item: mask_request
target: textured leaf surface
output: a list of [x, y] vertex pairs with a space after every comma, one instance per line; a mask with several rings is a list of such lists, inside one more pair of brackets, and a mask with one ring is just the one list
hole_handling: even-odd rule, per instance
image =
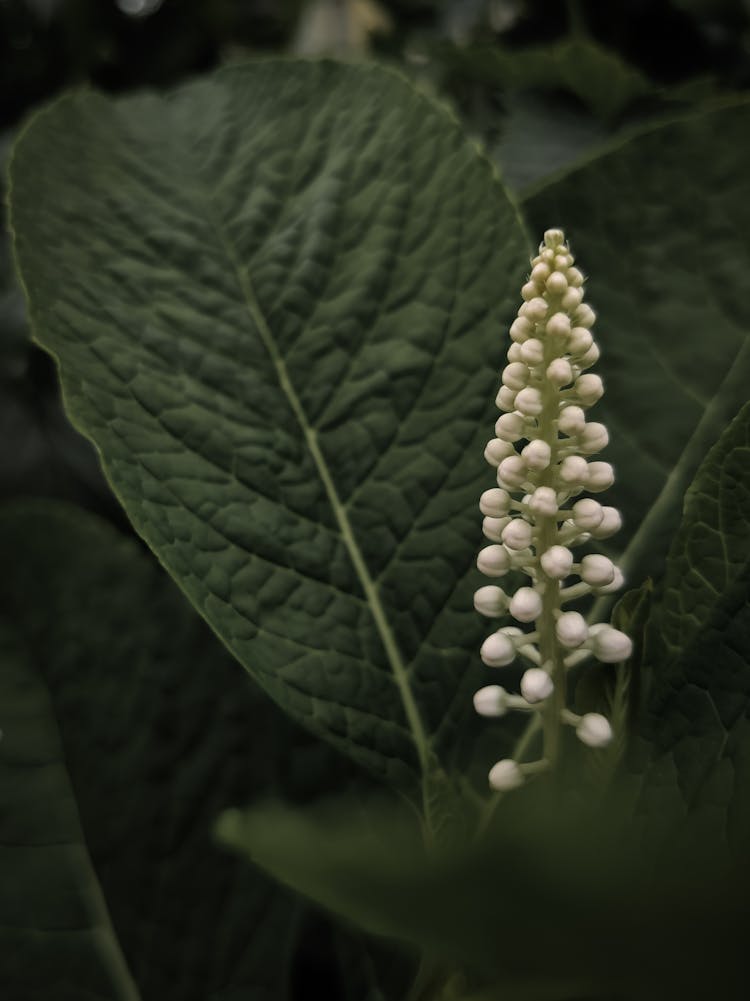
[[618, 480], [611, 499], [625, 514], [626, 529], [612, 541], [627, 546], [624, 563], [635, 585], [649, 573], [660, 574], [669, 543], [678, 525], [682, 498], [704, 456], [746, 399], [750, 368], [750, 300], [746, 291], [750, 254], [750, 177], [747, 135], [750, 127], [750, 104], [744, 103], [648, 130], [542, 188], [525, 202], [534, 229], [557, 223], [565, 227], [583, 269], [590, 271], [589, 299], [599, 314], [600, 368], [608, 390], [594, 413], [609, 426], [611, 442], [607, 457], [615, 463]]
[[285, 997], [297, 905], [255, 871], [217, 849], [210, 828], [218, 811], [282, 784], [300, 786], [314, 765], [315, 749], [299, 748], [307, 767], [302, 776], [290, 775], [292, 727], [255, 687], [167, 579], [137, 547], [100, 522], [66, 508], [43, 505], [7, 510], [0, 518], [0, 555], [7, 572], [0, 587], [3, 638], [0, 771], [0, 980], [2, 996], [18, 1001], [170, 1001], [276, 1001]]
[[674, 782], [681, 818], [689, 815], [702, 834], [709, 828], [744, 852], [750, 837], [750, 588], [750, 404], [746, 405], [710, 452], [687, 493], [682, 524], [672, 546], [660, 598], [647, 625], [643, 664], [651, 682], [644, 733], [653, 743], [646, 790], [654, 808], [665, 787]]
[[114, 102], [90, 93], [67, 98], [36, 119], [18, 142], [12, 166], [12, 221], [36, 339], [58, 356], [69, 414], [100, 449], [107, 474], [136, 527], [234, 653], [284, 707], [383, 775], [407, 784], [440, 745], [461, 749], [456, 734], [462, 716], [470, 714], [471, 664], [483, 627], [471, 607], [472, 565], [480, 537], [475, 501], [490, 480], [481, 453], [496, 413], [492, 404], [509, 301], [515, 299], [526, 253], [518, 219], [492, 172], [446, 114], [389, 71], [324, 63], [264, 62], [230, 69], [163, 97], [142, 96]]

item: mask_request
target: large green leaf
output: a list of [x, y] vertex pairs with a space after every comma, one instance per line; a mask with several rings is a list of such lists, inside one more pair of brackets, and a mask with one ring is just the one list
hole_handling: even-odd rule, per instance
[[682, 524], [672, 546], [662, 589], [647, 625], [643, 667], [651, 683], [641, 730], [651, 743], [645, 796], [654, 810], [666, 786], [675, 788], [680, 822], [696, 825], [701, 837], [712, 827], [715, 836], [745, 852], [750, 836], [750, 572], [750, 407], [748, 403], [711, 450], [687, 493]]
[[447, 115], [395, 74], [376, 67], [269, 61], [230, 68], [164, 97], [146, 95], [113, 101], [89, 92], [68, 97], [35, 118], [17, 143], [12, 164], [12, 225], [35, 338], [58, 357], [68, 413], [99, 448], [107, 475], [139, 532], [234, 653], [287, 710], [385, 777], [409, 786], [445, 746], [461, 755], [460, 722], [472, 714], [470, 699], [483, 625], [471, 608], [474, 557], [480, 538], [476, 498], [491, 481], [481, 454], [491, 428], [504, 329], [527, 253], [518, 217], [488, 165]]
[[557, 224], [565, 226], [583, 268], [590, 270], [589, 297], [600, 316], [601, 369], [608, 390], [597, 410], [611, 431], [610, 455], [619, 477], [611, 500], [625, 512], [626, 529], [612, 541], [626, 547], [623, 563], [634, 584], [651, 572], [660, 574], [667, 548], [678, 525], [682, 498], [702, 458], [747, 397], [750, 374], [750, 302], [745, 289], [750, 260], [750, 159], [749, 155], [750, 103], [744, 102], [645, 131], [539, 189], [525, 204], [534, 227]]
[[219, 810], [277, 789], [312, 791], [340, 786], [344, 774], [329, 762], [333, 753], [322, 744], [328, 763], [321, 772], [309, 736], [303, 743], [285, 717], [260, 693], [165, 576], [136, 545], [97, 520], [62, 507], [30, 506], [5, 510], [0, 519], [2, 661], [0, 673], [3, 736], [0, 755], [0, 994], [14, 1001], [150, 1001], [274, 1001], [285, 998], [298, 905], [256, 872], [215, 847], [210, 830]]

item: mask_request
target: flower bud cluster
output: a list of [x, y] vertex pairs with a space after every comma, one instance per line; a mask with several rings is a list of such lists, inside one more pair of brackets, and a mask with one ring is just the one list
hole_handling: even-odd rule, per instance
[[[606, 556], [590, 552], [579, 559], [573, 553], [582, 543], [610, 538], [621, 526], [620, 512], [594, 498], [614, 484], [613, 466], [595, 457], [608, 445], [608, 431], [602, 423], [588, 420], [588, 411], [604, 394], [602, 379], [589, 370], [600, 357], [592, 332], [596, 314], [583, 300], [583, 279], [560, 229], [547, 230], [521, 294], [523, 302], [510, 328], [511, 343], [496, 402], [501, 413], [485, 450], [486, 461], [496, 469], [497, 486], [482, 493], [479, 506], [484, 517], [483, 532], [489, 543], [479, 554], [476, 565], [485, 576], [496, 580], [515, 570], [528, 576], [528, 583], [510, 594], [494, 583], [479, 588], [474, 597], [475, 609], [491, 619], [511, 615], [520, 625], [502, 627], [485, 639], [479, 654], [488, 667], [501, 668], [521, 659], [530, 664], [520, 682], [520, 695], [509, 694], [502, 686], [490, 685], [476, 693], [474, 703], [480, 715], [498, 717], [512, 709], [543, 713], [545, 747], [559, 725], [572, 725], [581, 741], [591, 747], [604, 747], [613, 737], [607, 718], [593, 712], [577, 717], [565, 705], [565, 672], [591, 655], [608, 664], [628, 659], [632, 646], [629, 637], [607, 624], [589, 625], [579, 612], [565, 609], [567, 604], [586, 595], [611, 594], [623, 585], [622, 573]], [[514, 788], [541, 763], [524, 764], [505, 758], [490, 771], [490, 785], [499, 791]]]

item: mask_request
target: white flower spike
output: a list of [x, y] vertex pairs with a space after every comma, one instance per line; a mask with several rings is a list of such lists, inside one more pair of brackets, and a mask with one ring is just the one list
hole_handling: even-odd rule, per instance
[[511, 594], [491, 584], [478, 589], [473, 603], [485, 617], [511, 616], [525, 628], [504, 627], [491, 634], [481, 647], [481, 658], [488, 667], [502, 668], [519, 660], [532, 662], [521, 678], [521, 696], [492, 684], [475, 693], [474, 705], [480, 716], [499, 717], [514, 709], [541, 714], [544, 739], [543, 758], [538, 762], [499, 760], [488, 774], [491, 788], [504, 793], [521, 785], [528, 774], [556, 764], [563, 725], [573, 725], [581, 742], [592, 748], [605, 747], [614, 738], [609, 721], [598, 712], [577, 716], [566, 707], [566, 671], [591, 655], [608, 664], [628, 659], [633, 645], [625, 634], [607, 624], [589, 625], [579, 611], [563, 609], [566, 602], [614, 591], [623, 584], [622, 574], [608, 557], [589, 551], [576, 561], [572, 549], [612, 535], [622, 526], [619, 511], [588, 495], [607, 491], [614, 481], [613, 466], [597, 457], [610, 441], [603, 423], [587, 420], [588, 411], [604, 395], [602, 378], [589, 370], [600, 355], [592, 330], [597, 314], [583, 300], [583, 279], [560, 229], [548, 229], [521, 292], [522, 303], [510, 328], [511, 343], [496, 402], [502, 413], [485, 451], [486, 461], [497, 470], [497, 488], [486, 489], [480, 500], [484, 534], [498, 544], [484, 547], [477, 560], [479, 570], [492, 579], [520, 569], [529, 580]]

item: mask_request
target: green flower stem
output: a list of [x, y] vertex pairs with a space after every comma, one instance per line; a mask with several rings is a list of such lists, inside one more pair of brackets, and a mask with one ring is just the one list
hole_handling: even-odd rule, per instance
[[[550, 672], [555, 689], [547, 701], [542, 714], [543, 730], [543, 754], [550, 767], [554, 767], [559, 756], [561, 713], [565, 706], [565, 671], [562, 652], [556, 634], [555, 625], [560, 609], [560, 589], [558, 581], [546, 576], [540, 562], [541, 555], [558, 542], [557, 515], [538, 517], [537, 557], [539, 582], [544, 582], [541, 617], [537, 622], [540, 639], [539, 647], [543, 666]], [[543, 408], [539, 421], [539, 438], [549, 444], [551, 455], [550, 463], [540, 479], [540, 485], [556, 488], [555, 476], [559, 444], [557, 425], [560, 401], [560, 390], [548, 379], [544, 377], [541, 387]], [[545, 340], [544, 367], [561, 354], [555, 341], [551, 336]], [[549, 296], [549, 316], [561, 309], [560, 297]]]

